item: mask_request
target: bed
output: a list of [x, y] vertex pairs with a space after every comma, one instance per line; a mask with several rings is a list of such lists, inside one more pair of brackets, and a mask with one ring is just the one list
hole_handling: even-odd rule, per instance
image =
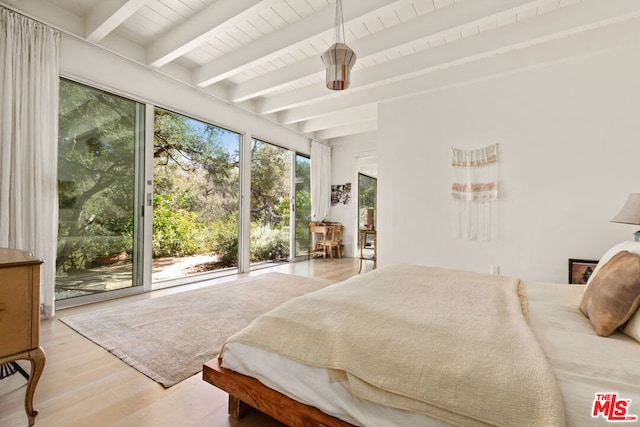
[[[605, 425], [610, 421], [636, 421], [640, 410], [640, 387], [636, 384], [640, 374], [640, 315], [635, 316], [640, 299], [640, 256], [623, 247], [604, 255], [587, 286], [575, 285], [524, 282], [514, 278], [419, 266], [388, 266], [289, 301], [257, 320], [246, 329], [228, 339], [217, 358], [203, 365], [203, 379], [229, 393], [229, 415], [241, 418], [246, 407], [255, 408], [291, 426], [376, 426], [511, 425], [572, 426]], [[613, 311], [625, 311], [612, 329], [610, 313], [602, 313], [602, 300], [621, 298], [609, 292], [611, 280], [622, 285], [627, 304], [614, 304]], [[485, 302], [485, 288], [493, 289]], [[608, 290], [602, 298], [597, 295], [601, 289]], [[364, 327], [352, 318], [364, 319]]]

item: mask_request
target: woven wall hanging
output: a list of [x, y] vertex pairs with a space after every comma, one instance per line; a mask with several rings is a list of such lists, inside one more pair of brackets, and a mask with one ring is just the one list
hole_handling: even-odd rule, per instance
[[453, 225], [454, 237], [466, 240], [497, 240], [497, 210], [498, 190], [498, 143], [483, 148], [467, 150], [463, 149], [452, 148], [452, 160], [453, 180], [451, 193], [453, 200]]

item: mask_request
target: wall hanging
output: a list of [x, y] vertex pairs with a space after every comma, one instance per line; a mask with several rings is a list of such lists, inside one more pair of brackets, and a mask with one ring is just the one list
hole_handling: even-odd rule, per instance
[[453, 225], [454, 237], [466, 240], [493, 240], [497, 238], [497, 209], [496, 202], [498, 198], [498, 143], [482, 148], [472, 150], [452, 148], [452, 162], [453, 180], [451, 193], [453, 200]]

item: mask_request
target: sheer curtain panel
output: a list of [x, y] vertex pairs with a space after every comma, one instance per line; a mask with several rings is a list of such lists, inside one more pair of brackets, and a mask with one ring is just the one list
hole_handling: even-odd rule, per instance
[[312, 141], [311, 148], [311, 189], [312, 221], [321, 221], [328, 218], [330, 210], [331, 184], [331, 147], [316, 141]]
[[44, 262], [41, 268], [41, 299], [45, 316], [54, 316], [56, 247], [58, 222], [57, 183], [57, 150], [59, 59], [60, 35], [58, 31], [0, 6], [0, 246], [27, 250]]

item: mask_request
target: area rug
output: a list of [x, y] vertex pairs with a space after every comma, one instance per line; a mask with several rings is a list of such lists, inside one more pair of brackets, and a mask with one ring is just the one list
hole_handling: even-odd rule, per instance
[[131, 366], [164, 386], [169, 387], [201, 371], [203, 363], [215, 357], [227, 337], [242, 329], [259, 316], [290, 299], [327, 286], [335, 282], [328, 280], [278, 273], [268, 273], [261, 275], [195, 290], [93, 311], [59, 319], [71, 328], [115, 355]]

